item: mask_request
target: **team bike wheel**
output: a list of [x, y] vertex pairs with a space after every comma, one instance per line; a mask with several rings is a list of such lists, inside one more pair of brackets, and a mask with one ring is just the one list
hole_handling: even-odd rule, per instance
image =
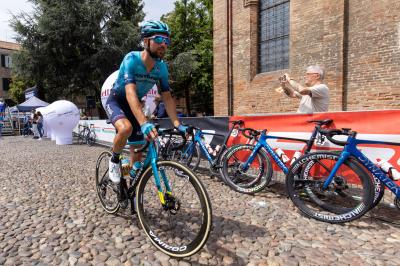
[[[377, 178], [373, 176], [372, 177], [362, 164], [360, 164], [355, 158], [351, 157], [348, 159], [352, 161], [352, 163], [356, 164], [361, 168], [362, 174], [363, 175], [369, 175], [372, 180], [373, 180], [374, 194], [373, 202], [370, 207], [370, 211], [372, 209], [379, 204], [382, 199], [384, 195], [384, 191], [385, 191], [383, 183]], [[331, 206], [327, 203], [325, 202], [321, 204], [321, 208], [322, 207], [329, 211], [333, 212], [338, 213], [338, 214], [347, 212], [349, 210], [346, 208], [344, 209], [340, 208], [338, 210], [335, 206]], [[308, 179], [305, 175], [305, 169], [311, 169], [317, 162], [318, 164], [318, 160], [310, 160], [304, 168], [303, 166], [302, 175], [304, 179]], [[332, 158], [333, 156], [335, 161], [339, 160], [340, 154], [342, 152], [336, 152], [332, 152]], [[309, 188], [307, 190], [309, 194], [310, 198], [314, 198], [315, 202], [320, 202], [317, 197], [313, 197], [312, 192]], [[335, 157], [334, 153], [337, 155]], [[324, 159], [327, 160], [329, 159]]]
[[86, 137], [89, 132], [90, 131], [86, 128], [83, 128], [80, 132], [79, 130], [78, 137], [78, 144], [82, 144], [86, 143], [87, 140]]
[[302, 213], [311, 218], [321, 221], [332, 223], [342, 223], [351, 221], [359, 218], [369, 210], [374, 198], [374, 186], [371, 178], [354, 158], [350, 158], [341, 165], [337, 171], [332, 181], [326, 189], [322, 187], [339, 158], [338, 153], [332, 152], [317, 152], [305, 155], [296, 160], [291, 167], [289, 173], [286, 178], [286, 185], [288, 193], [295, 206], [299, 208]]
[[246, 171], [243, 170], [243, 166], [250, 156], [253, 151], [255, 146], [247, 144], [238, 144], [240, 145], [235, 145], [228, 149], [222, 163], [223, 167], [223, 178], [227, 184], [233, 189], [238, 192], [249, 194], [257, 193], [264, 189], [269, 183], [272, 177], [272, 171], [273, 173], [271, 162], [269, 158], [263, 149], [260, 149]]
[[109, 213], [115, 213], [119, 210], [120, 206], [118, 199], [118, 185], [114, 184], [109, 178], [108, 171], [109, 165], [109, 161], [112, 155], [110, 151], [104, 151], [99, 155], [96, 165], [96, 177], [95, 182], [97, 194], [101, 204], [104, 210]]
[[[168, 181], [172, 194], [162, 193], [166, 203], [161, 204], [152, 168], [147, 168], [140, 179], [136, 192], [137, 197], [136, 206], [138, 217], [142, 227], [154, 246], [171, 257], [185, 257], [190, 256], [198, 252], [205, 244], [209, 236], [212, 224], [212, 215], [211, 204], [207, 193], [203, 185], [196, 175], [185, 166], [173, 161], [160, 161], [157, 163], [158, 173], [161, 179], [163, 175]], [[162, 185], [164, 184], [163, 190], [165, 191], [165, 183], [161, 180]]]
[[86, 141], [89, 146], [93, 146], [95, 144], [96, 140], [96, 135], [94, 131], [89, 131], [87, 135], [86, 136]]
[[195, 171], [198, 167], [200, 163], [201, 157], [200, 147], [196, 144], [194, 144], [191, 142], [186, 143], [181, 149], [174, 151], [172, 159], [173, 160], [177, 161], [189, 167], [189, 169]]

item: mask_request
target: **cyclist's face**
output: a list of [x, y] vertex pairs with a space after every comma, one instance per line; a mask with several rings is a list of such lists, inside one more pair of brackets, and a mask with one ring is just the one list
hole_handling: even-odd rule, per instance
[[[160, 43], [156, 42], [153, 38], [149, 38], [150, 42], [149, 41], [150, 47], [150, 51], [155, 54], [160, 58], [162, 59], [164, 57], [168, 46], [165, 41], [163, 41]], [[161, 36], [167, 38], [168, 38], [168, 36], [164, 34], [157, 34], [157, 36]]]

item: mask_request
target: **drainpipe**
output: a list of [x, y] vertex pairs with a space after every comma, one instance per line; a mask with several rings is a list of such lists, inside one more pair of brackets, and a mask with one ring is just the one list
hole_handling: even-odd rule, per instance
[[227, 0], [227, 23], [226, 21], [227, 27], [227, 83], [228, 109], [228, 115], [231, 116], [233, 115], [233, 66], [232, 62], [233, 57], [232, 46], [232, 0]]
[[349, 38], [349, 6], [349, 0], [345, 0], [344, 3], [344, 17], [343, 22], [344, 26], [343, 31], [343, 64], [342, 95], [342, 111], [347, 111], [348, 103], [347, 96], [348, 98], [348, 52], [349, 46], [348, 42]]

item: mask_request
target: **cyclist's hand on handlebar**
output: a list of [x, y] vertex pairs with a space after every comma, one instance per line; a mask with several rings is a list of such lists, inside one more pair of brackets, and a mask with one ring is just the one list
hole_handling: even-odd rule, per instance
[[153, 124], [149, 122], [145, 122], [145, 123], [141, 125], [141, 130], [146, 140], [154, 140], [158, 135], [157, 129], [155, 128], [154, 124]]
[[182, 133], [186, 134], [189, 132], [187, 132], [189, 127], [187, 126], [185, 126], [181, 124], [177, 127], [176, 127], [178, 131], [182, 132]]

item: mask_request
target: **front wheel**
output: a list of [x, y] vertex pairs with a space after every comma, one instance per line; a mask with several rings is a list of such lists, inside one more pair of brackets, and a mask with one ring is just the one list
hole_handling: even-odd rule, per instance
[[332, 180], [325, 189], [324, 183], [333, 169], [339, 157], [337, 153], [333, 152], [317, 152], [305, 155], [296, 160], [290, 169], [286, 179], [286, 185], [288, 193], [295, 206], [308, 217], [321, 221], [332, 223], [342, 223], [351, 221], [361, 217], [369, 210], [374, 198], [373, 182], [370, 176], [365, 172], [361, 166], [355, 159], [351, 157], [341, 164]]
[[184, 147], [178, 150], [174, 151], [173, 155], [172, 160], [175, 160], [187, 166], [191, 170], [196, 171], [200, 163], [201, 157], [200, 147], [194, 142], [188, 142]]
[[[157, 164], [158, 174], [161, 180], [161, 185], [164, 185], [162, 195], [166, 201], [162, 204], [160, 200], [154, 176], [151, 166], [144, 172], [139, 182], [136, 193], [137, 197], [136, 204], [137, 213], [142, 227], [151, 241], [153, 245], [166, 254], [173, 257], [185, 257], [190, 256], [198, 252], [205, 244], [210, 234], [212, 223], [212, 217], [211, 204], [207, 193], [203, 185], [196, 175], [185, 166], [173, 161], [159, 161]], [[171, 193], [166, 193], [164, 180], [168, 180]]]
[[226, 153], [223, 158], [223, 162], [222, 163], [223, 167], [222, 171], [223, 175], [223, 180], [232, 188], [236, 191], [243, 193], [250, 194], [256, 193], [262, 191], [269, 183], [272, 177], [273, 172], [271, 162], [269, 158], [263, 149], [259, 149], [253, 160], [248, 162], [248, 166], [246, 170], [243, 168], [250, 157], [255, 147], [255, 146], [247, 144], [240, 144], [231, 147]]

